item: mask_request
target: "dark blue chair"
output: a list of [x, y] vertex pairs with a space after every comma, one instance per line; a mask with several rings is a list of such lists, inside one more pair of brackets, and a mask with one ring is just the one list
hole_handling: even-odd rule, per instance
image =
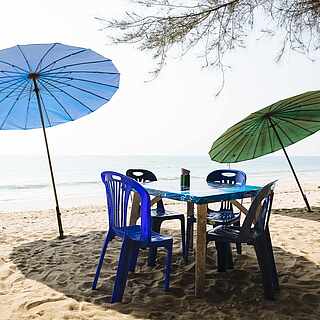
[[279, 285], [277, 271], [274, 257], [269, 229], [268, 225], [271, 212], [275, 182], [271, 182], [261, 189], [253, 201], [241, 227], [232, 225], [220, 225], [211, 230], [207, 234], [207, 242], [215, 241], [217, 256], [218, 271], [225, 271], [229, 268], [233, 268], [232, 253], [229, 243], [234, 243], [238, 244], [245, 243], [254, 247], [261, 272], [265, 298], [270, 299], [274, 299], [274, 293], [279, 290]]
[[[230, 201], [220, 201], [220, 208], [217, 210], [210, 209], [208, 206], [208, 212], [207, 223], [214, 226], [221, 225], [235, 225], [240, 226], [240, 220], [241, 212], [235, 212], [233, 207]], [[246, 174], [240, 170], [226, 169], [222, 169], [213, 171], [207, 176], [206, 180], [208, 184], [227, 184], [246, 185]], [[190, 243], [190, 239], [192, 239], [193, 229], [193, 224], [195, 221], [195, 217], [188, 217], [187, 224], [187, 234], [186, 247], [187, 254], [189, 251]], [[241, 244], [237, 244], [237, 252], [241, 255]]]
[[[208, 208], [208, 216], [207, 220], [209, 224], [217, 225], [222, 224], [224, 225], [233, 224], [240, 221], [240, 212], [235, 213], [232, 205], [230, 201], [221, 201], [220, 205], [220, 209], [218, 211]], [[215, 170], [208, 175], [206, 180], [208, 184], [212, 183], [223, 184], [235, 184], [241, 186], [246, 184], [246, 174], [242, 171], [230, 169], [223, 169], [219, 170]]]
[[[181, 239], [182, 253], [184, 258], [186, 258], [186, 251], [185, 228], [185, 219], [184, 215], [185, 214], [167, 210], [166, 211], [162, 200], [161, 198], [157, 203], [156, 209], [151, 209], [152, 225], [152, 230], [159, 233], [161, 228], [161, 224], [165, 221], [170, 220], [180, 220], [181, 228]], [[126, 171], [126, 175], [132, 178], [141, 183], [157, 181], [157, 178], [154, 173], [148, 170], [144, 169], [129, 169]], [[156, 253], [156, 248], [153, 248], [150, 252], [148, 262], [149, 266], [155, 265]]]
[[[122, 298], [125, 288], [129, 270], [134, 272], [139, 251], [140, 248], [155, 248], [162, 247], [167, 250], [166, 264], [164, 274], [164, 287], [166, 291], [169, 287], [173, 241], [171, 237], [161, 235], [152, 231], [151, 226], [151, 204], [148, 192], [136, 181], [126, 176], [116, 172], [107, 171], [102, 173], [101, 177], [106, 189], [107, 203], [109, 226], [101, 252], [100, 257], [92, 287], [94, 290], [96, 287], [108, 244], [115, 236], [119, 237], [123, 240], [112, 296], [111, 303], [120, 302]], [[128, 225], [128, 205], [130, 196], [134, 191], [140, 196], [140, 207], [141, 225]]]

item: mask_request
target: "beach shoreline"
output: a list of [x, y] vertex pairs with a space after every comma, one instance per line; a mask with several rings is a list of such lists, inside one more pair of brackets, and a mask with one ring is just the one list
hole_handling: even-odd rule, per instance
[[[191, 170], [191, 184], [200, 180], [204, 181], [209, 172], [218, 169], [230, 167], [226, 164], [221, 164], [211, 161], [208, 156], [154, 156], [74, 156], [54, 157], [53, 161], [57, 193], [60, 207], [65, 208], [90, 206], [92, 204], [105, 205], [105, 191], [100, 176], [101, 171], [108, 170], [125, 173], [128, 168], [145, 168], [156, 174], [158, 180], [172, 180], [179, 184], [181, 167]], [[46, 160], [44, 157], [16, 156], [1, 157], [0, 177], [0, 212], [8, 212], [40, 210], [55, 208], [54, 197]], [[277, 156], [266, 156], [255, 160], [232, 164], [230, 168], [244, 171], [247, 175], [247, 184], [261, 186], [277, 179], [276, 192], [296, 192], [298, 188], [291, 171], [285, 158]], [[308, 193], [318, 190], [320, 178], [320, 157], [312, 157], [292, 157], [292, 162], [303, 189]]]

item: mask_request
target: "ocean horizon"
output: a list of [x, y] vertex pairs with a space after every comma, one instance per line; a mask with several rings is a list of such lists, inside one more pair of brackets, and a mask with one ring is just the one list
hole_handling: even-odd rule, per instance
[[[153, 171], [160, 180], [179, 180], [181, 167], [190, 169], [192, 179], [205, 179], [208, 173], [218, 168], [228, 168], [229, 164], [222, 164], [211, 161], [208, 156], [142, 156], [95, 156], [54, 156], [52, 160], [57, 188], [58, 197], [61, 208], [92, 205], [101, 205], [105, 203], [105, 194], [104, 187], [100, 180], [100, 172], [110, 170], [124, 173], [129, 168], [143, 168]], [[14, 156], [1, 156], [0, 177], [0, 212], [7, 212], [25, 210], [37, 210], [54, 208], [55, 206], [47, 160], [45, 156]], [[262, 185], [272, 180], [277, 180], [280, 187], [292, 190], [297, 189], [296, 184], [287, 162], [284, 156], [268, 156], [256, 159], [229, 165], [232, 168], [243, 170], [248, 175], [247, 183], [253, 185]], [[301, 182], [305, 189], [312, 184], [317, 185], [320, 178], [320, 156], [293, 156], [291, 160]]]

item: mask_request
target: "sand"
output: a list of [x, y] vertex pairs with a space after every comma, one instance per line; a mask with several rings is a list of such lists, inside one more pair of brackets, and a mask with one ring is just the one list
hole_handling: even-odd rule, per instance
[[[139, 257], [136, 273], [130, 274], [122, 303], [110, 305], [110, 301], [120, 247], [119, 241], [113, 241], [109, 248], [97, 291], [92, 291], [91, 286], [106, 226], [106, 213], [103, 207], [70, 208], [62, 210], [64, 227], [67, 238], [58, 241], [55, 215], [53, 211], [0, 213], [0, 320], [50, 319], [54, 320], [81, 319], [195, 319], [201, 317], [201, 319], [320, 319], [320, 190], [315, 187], [307, 190], [314, 213], [305, 213], [300, 195], [295, 191], [277, 191], [270, 226], [281, 289], [276, 301], [271, 302], [264, 300], [259, 270], [253, 249], [243, 245], [243, 255], [235, 255], [235, 269], [224, 273], [217, 273], [216, 268], [216, 256], [213, 244], [209, 246], [207, 258], [206, 287], [205, 298], [194, 298], [194, 265], [193, 260], [186, 266], [181, 259], [178, 226], [173, 223], [164, 224], [162, 233], [172, 234], [174, 238], [174, 251], [171, 290], [166, 294], [162, 289], [164, 254], [159, 251], [157, 265], [152, 268], [146, 266], [146, 250]], [[170, 202], [166, 205], [171, 209], [184, 210], [184, 205]]]

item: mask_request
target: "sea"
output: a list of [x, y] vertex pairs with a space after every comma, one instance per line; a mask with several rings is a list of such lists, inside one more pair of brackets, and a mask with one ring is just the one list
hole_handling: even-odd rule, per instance
[[[243, 170], [248, 175], [247, 183], [253, 185], [261, 185], [277, 179], [281, 187], [289, 186], [293, 190], [297, 189], [296, 184], [285, 157], [267, 156], [252, 160], [230, 165], [213, 162], [208, 156], [155, 156], [53, 156], [52, 159], [60, 208], [68, 208], [78, 206], [105, 205], [105, 190], [100, 178], [100, 172], [110, 170], [124, 173], [129, 168], [143, 168], [153, 171], [160, 180], [175, 180], [179, 183], [181, 168], [185, 168], [191, 171], [191, 179], [205, 179], [209, 172], [221, 168], [231, 168]], [[46, 155], [42, 156], [1, 156], [0, 164], [0, 212], [7, 212], [55, 208], [55, 204]], [[307, 188], [311, 185], [320, 186], [320, 156], [299, 156], [290, 158], [302, 185]]]

